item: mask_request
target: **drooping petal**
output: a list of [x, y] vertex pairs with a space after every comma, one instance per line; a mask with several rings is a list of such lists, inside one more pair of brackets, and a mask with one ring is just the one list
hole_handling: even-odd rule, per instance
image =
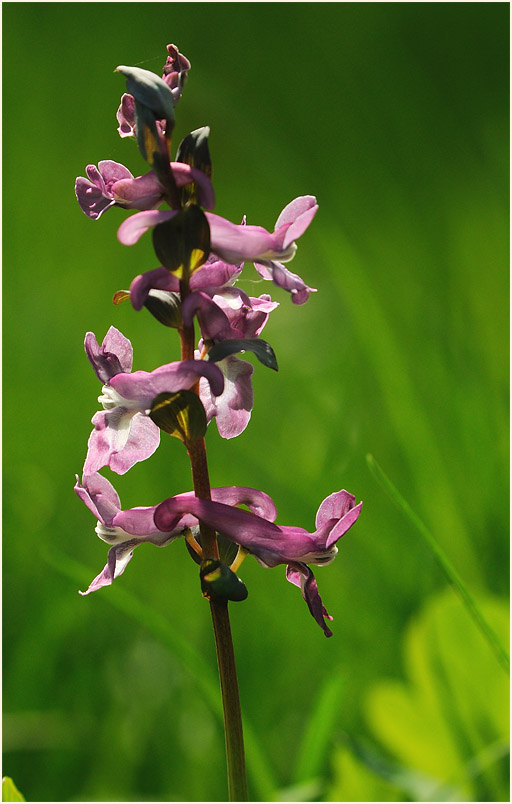
[[111, 470], [119, 474], [124, 474], [136, 463], [147, 459], [157, 450], [160, 440], [160, 431], [148, 417], [140, 413], [136, 413], [131, 420], [129, 435], [121, 449], [113, 449], [109, 456], [108, 464]]
[[272, 280], [276, 286], [280, 287], [288, 291], [291, 295], [291, 299], [294, 304], [300, 305], [306, 303], [311, 292], [316, 292], [316, 289], [307, 286], [299, 276], [288, 269], [281, 263], [269, 260], [262, 263], [255, 262], [255, 267], [262, 278]]
[[122, 574], [132, 557], [134, 548], [140, 543], [137, 539], [133, 539], [114, 546], [109, 550], [107, 563], [101, 573], [95, 577], [85, 592], [79, 591], [80, 595], [85, 596], [105, 586], [112, 584], [113, 580]]
[[177, 538], [180, 533], [160, 533], [158, 532], [144, 537], [133, 538], [111, 547], [108, 553], [108, 558], [107, 563], [103, 570], [91, 583], [85, 592], [79, 592], [80, 595], [84, 596], [105, 586], [111, 585], [114, 579], [122, 575], [133, 555], [134, 549], [140, 545], [148, 542], [160, 547], [165, 547]]
[[333, 620], [323, 605], [313, 573], [307, 565], [300, 563], [293, 565], [287, 565], [286, 576], [288, 581], [299, 587], [311, 613], [315, 620], [322, 629], [327, 637], [331, 637], [332, 633], [325, 621], [325, 618]]
[[90, 218], [94, 220], [98, 219], [107, 209], [115, 204], [114, 199], [106, 197], [102, 190], [92, 183], [83, 177], [77, 177], [75, 184], [75, 192], [77, 200], [82, 211]]

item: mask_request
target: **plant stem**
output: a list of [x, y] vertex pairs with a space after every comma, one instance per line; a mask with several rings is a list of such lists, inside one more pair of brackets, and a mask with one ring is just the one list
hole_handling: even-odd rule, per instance
[[[228, 610], [227, 603], [209, 599], [216, 646], [224, 719], [229, 801], [248, 801], [248, 796], [243, 737], [242, 721], [235, 661]], [[191, 442], [188, 449], [195, 494], [197, 498], [211, 500], [211, 493], [205, 443], [205, 438]], [[203, 558], [219, 558], [218, 546], [215, 529], [199, 521]], [[182, 360], [194, 359], [195, 334], [193, 326], [181, 328], [180, 333]], [[182, 300], [189, 291], [187, 282], [179, 282]], [[198, 393], [199, 383], [193, 390]]]
[[215, 637], [223, 707], [227, 765], [229, 801], [248, 801], [248, 794], [245, 761], [242, 723], [236, 669], [227, 603], [220, 603], [210, 599], [210, 605]]

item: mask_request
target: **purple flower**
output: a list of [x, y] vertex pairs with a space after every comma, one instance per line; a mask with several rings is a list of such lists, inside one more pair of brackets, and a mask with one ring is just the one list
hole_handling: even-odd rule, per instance
[[163, 70], [162, 78], [171, 90], [175, 106], [180, 99], [183, 87], [188, 75], [188, 71], [191, 66], [189, 61], [178, 49], [174, 44], [168, 44], [167, 49], [168, 55]]
[[[167, 48], [168, 55], [164, 66], [162, 78], [171, 91], [174, 107], [178, 102], [181, 96], [184, 84], [191, 65], [187, 58], [179, 52], [175, 45], [169, 44]], [[135, 113], [135, 101], [133, 95], [124, 92], [116, 115], [119, 125], [118, 131], [121, 137], [136, 136]], [[164, 130], [164, 121], [158, 121], [157, 125], [161, 131]]]
[[[205, 264], [192, 274], [190, 278], [190, 287], [191, 291], [202, 290], [219, 290], [235, 281], [242, 270], [243, 265], [230, 265], [211, 255]], [[178, 277], [162, 266], [135, 277], [130, 286], [130, 299], [134, 309], [139, 310], [143, 307], [148, 295], [152, 290], [179, 293], [180, 286]]]
[[[307, 286], [300, 277], [290, 271], [281, 262], [270, 259], [255, 260], [255, 267], [262, 278], [273, 281], [275, 285], [284, 289], [291, 293], [292, 303], [299, 305], [303, 304], [308, 300], [310, 292], [316, 292], [316, 289]], [[302, 233], [309, 223], [312, 217], [311, 196], [303, 196], [296, 199], [285, 207], [276, 221], [275, 232], [282, 230], [288, 226], [286, 238], [295, 240]], [[317, 205], [314, 209], [316, 213]]]
[[175, 392], [190, 388], [202, 377], [207, 377], [215, 394], [221, 394], [224, 386], [224, 378], [218, 367], [205, 361], [176, 361], [160, 367], [151, 372], [141, 371], [130, 373], [132, 354], [130, 342], [111, 326], [100, 348], [93, 333], [87, 333], [85, 340], [85, 350], [98, 378], [103, 384], [102, 395], [98, 398], [104, 408], [92, 417], [94, 428], [88, 441], [88, 451], [84, 467], [84, 475], [91, 475], [107, 464], [115, 473], [123, 474], [137, 462], [149, 458], [159, 445], [160, 431], [147, 414], [155, 397], [162, 392]]
[[[274, 233], [270, 233], [262, 227], [251, 225], [237, 225], [213, 213], [205, 213], [210, 227], [211, 251], [220, 259], [231, 264], [247, 261], [259, 263], [270, 261], [286, 262], [292, 259], [296, 250], [295, 240], [304, 233], [316, 213], [318, 206], [313, 196], [303, 196], [297, 198], [285, 207], [278, 219]], [[150, 228], [170, 219], [178, 213], [174, 210], [150, 210], [134, 214], [122, 223], [118, 231], [118, 239], [125, 245], [133, 245]]]
[[[195, 313], [198, 317], [203, 338], [199, 345], [200, 354], [205, 341], [210, 345], [229, 339], [244, 339], [257, 337], [263, 328], [271, 311], [277, 307], [278, 303], [272, 302], [268, 295], [253, 299], [239, 289], [230, 287], [218, 291], [212, 298], [205, 293], [195, 292], [190, 294], [183, 303], [182, 310], [184, 324], [191, 324]], [[219, 396], [214, 394], [213, 390], [206, 382], [200, 381], [200, 397], [207, 415], [207, 421], [215, 418], [220, 436], [229, 439], [240, 435], [248, 425], [253, 407], [253, 391], [251, 379], [254, 368], [251, 364], [235, 355], [229, 355], [216, 363], [223, 373], [225, 380], [223, 393]]]
[[[86, 595], [110, 583], [123, 573], [133, 554], [133, 550], [140, 544], [148, 542], [160, 547], [166, 546], [189, 529], [197, 529], [198, 521], [193, 515], [185, 514], [170, 531], [159, 531], [154, 522], [154, 513], [157, 507], [138, 507], [122, 511], [118, 494], [109, 481], [96, 473], [84, 477], [81, 484], [77, 475], [75, 492], [97, 519], [96, 532], [100, 539], [111, 545], [106, 566], [102, 571], [91, 583], [86, 591], [79, 594]], [[275, 507], [270, 497], [259, 490], [241, 487], [226, 487], [212, 490], [212, 498], [227, 505], [245, 504], [255, 513], [271, 520], [275, 519], [276, 513]], [[181, 496], [185, 498], [194, 497], [192, 492]]]
[[142, 543], [149, 542], [160, 547], [168, 545], [181, 534], [186, 526], [187, 517], [181, 519], [180, 525], [169, 532], [160, 532], [154, 524], [153, 518], [156, 507], [142, 507], [122, 511], [118, 494], [108, 480], [96, 473], [83, 477], [82, 483], [76, 478], [75, 492], [97, 518], [96, 532], [100, 539], [111, 545], [106, 566], [81, 595], [86, 595], [104, 586], [111, 584], [113, 580], [123, 573], [133, 554], [133, 550]]
[[263, 567], [273, 567], [282, 564], [287, 564], [287, 579], [300, 587], [313, 617], [328, 637], [333, 635], [325, 622], [326, 617], [331, 619], [323, 606], [313, 574], [308, 564], [328, 564], [335, 558], [337, 551], [336, 543], [356, 521], [360, 513], [362, 502], [355, 506], [355, 497], [344, 490], [332, 494], [323, 501], [318, 510], [316, 518], [316, 529], [312, 534], [300, 527], [277, 526], [266, 518], [222, 503], [186, 497], [179, 495], [160, 504], [155, 511], [154, 520], [157, 527], [165, 530], [174, 528], [183, 514], [192, 514], [254, 555]]
[[[114, 205], [128, 209], [153, 210], [161, 204], [164, 198], [165, 192], [155, 173], [151, 171], [144, 175], [135, 178], [125, 166], [111, 160], [99, 161], [98, 168], [91, 164], [86, 167], [87, 178], [77, 177], [75, 185], [75, 193], [81, 209], [89, 218], [98, 219], [106, 209]], [[201, 203], [207, 209], [212, 209], [216, 203], [211, 181], [202, 171], [180, 162], [170, 162], [171, 168], [178, 188], [193, 183], [197, 184]]]

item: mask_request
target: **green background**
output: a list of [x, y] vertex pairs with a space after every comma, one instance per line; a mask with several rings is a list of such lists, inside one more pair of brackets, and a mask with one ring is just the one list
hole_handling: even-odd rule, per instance
[[[332, 639], [324, 639], [296, 588], [285, 582], [283, 567], [265, 571], [250, 556], [239, 571], [249, 590], [248, 601], [230, 607], [242, 703], [247, 725], [251, 799], [334, 800], [508, 800], [506, 747], [508, 703], [506, 677], [461, 606], [418, 533], [377, 482], [365, 459], [371, 452], [443, 547], [505, 641], [508, 583], [508, 154], [508, 3], [7, 3], [3, 5], [4, 195], [4, 465], [4, 769], [28, 800], [225, 800], [223, 733], [217, 711], [215, 654], [207, 605], [200, 595], [197, 570], [180, 541], [161, 551], [143, 545], [116, 584], [83, 599], [77, 594], [104, 566], [107, 547], [95, 536], [92, 516], [73, 494], [74, 472], [80, 473], [99, 387], [81, 347], [86, 330], [101, 338], [112, 323], [133, 341], [135, 369], [152, 369], [179, 356], [176, 338], [147, 314], [110, 301], [138, 273], [158, 266], [148, 237], [129, 249], [118, 244], [115, 230], [127, 214], [116, 208], [94, 223], [78, 210], [72, 186], [87, 164], [114, 158], [138, 174], [146, 169], [133, 143], [117, 136], [115, 115], [124, 80], [112, 70], [120, 63], [161, 72], [167, 42], [175, 42], [193, 64], [177, 116], [174, 146], [192, 129], [209, 124], [218, 215], [272, 228], [280, 210], [295, 196], [315, 193], [321, 206], [290, 267], [318, 290], [302, 308], [276, 287], [269, 291], [280, 303], [264, 333], [279, 357], [279, 374], [255, 366], [255, 406], [250, 426], [237, 440], [221, 441], [213, 425], [207, 439], [212, 486], [236, 484], [263, 488], [278, 504], [278, 523], [313, 528], [317, 506], [331, 492], [345, 487], [365, 503], [360, 520], [342, 541], [336, 562], [315, 572], [325, 605], [334, 617]], [[155, 455], [121, 477], [111, 476], [125, 508], [151, 504], [192, 487], [186, 457], [177, 440], [166, 438]], [[269, 290], [249, 265], [240, 286], [254, 296]]]

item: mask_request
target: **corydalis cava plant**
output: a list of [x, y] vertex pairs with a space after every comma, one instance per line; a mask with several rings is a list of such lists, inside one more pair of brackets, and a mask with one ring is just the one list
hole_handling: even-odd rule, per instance
[[[131, 342], [111, 325], [100, 344], [93, 332], [86, 333], [84, 349], [101, 387], [81, 479], [77, 476], [75, 492], [97, 519], [96, 534], [110, 546], [105, 567], [82, 595], [109, 585], [124, 572], [137, 546], [146, 541], [162, 548], [181, 538], [200, 569], [201, 592], [210, 602], [215, 634], [224, 708], [230, 799], [247, 799], [240, 711], [227, 604], [245, 599], [248, 591], [236, 573], [246, 555], [251, 553], [264, 568], [286, 565], [285, 579], [299, 587], [314, 619], [328, 638], [332, 633], [326, 622], [332, 619], [323, 605], [311, 566], [331, 563], [338, 552], [337, 542], [356, 521], [362, 506], [344, 488], [327, 496], [318, 508], [314, 531], [276, 524], [277, 508], [266, 492], [241, 486], [210, 488], [204, 434], [214, 419], [220, 435], [228, 440], [243, 433], [249, 422], [253, 405], [252, 375], [255, 367], [238, 355], [251, 352], [264, 367], [277, 370], [276, 353], [260, 335], [277, 304], [267, 293], [253, 298], [236, 285], [246, 262], [252, 262], [260, 277], [289, 294], [294, 305], [306, 304], [313, 289], [287, 267], [318, 208], [315, 197], [307, 194], [290, 201], [278, 215], [272, 232], [246, 221], [232, 222], [216, 214], [208, 126], [195, 130], [182, 140], [171, 158], [176, 109], [191, 65], [175, 45], [168, 45], [162, 77], [143, 69], [121, 66], [116, 69], [127, 81], [117, 114], [119, 136], [134, 139], [150, 170], [137, 177], [125, 166], [109, 159], [86, 167], [86, 176], [76, 179], [75, 192], [81, 210], [94, 221], [114, 207], [133, 212], [119, 225], [118, 240], [130, 247], [145, 235], [151, 237], [158, 265], [132, 279], [128, 289], [115, 292], [114, 304], [129, 300], [135, 310], [147, 309], [157, 322], [178, 332], [181, 357], [151, 371], [132, 370], [133, 356]], [[148, 506], [123, 509], [115, 487], [99, 472], [106, 467], [120, 475], [155, 453], [162, 431], [182, 442], [190, 460], [194, 488]]]

